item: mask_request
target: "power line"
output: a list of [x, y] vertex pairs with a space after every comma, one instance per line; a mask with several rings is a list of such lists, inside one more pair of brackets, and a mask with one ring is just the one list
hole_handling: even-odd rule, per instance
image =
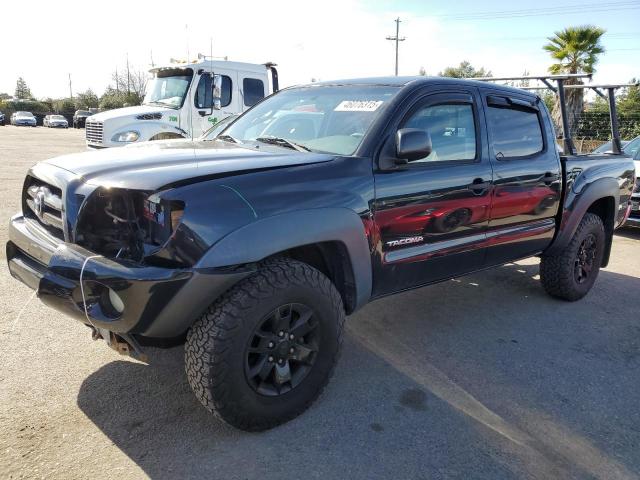
[[398, 76], [398, 57], [399, 41], [405, 41], [406, 37], [399, 38], [399, 25], [401, 21], [399, 17], [395, 20], [396, 24], [396, 35], [392, 37], [393, 36], [387, 36], [386, 39], [388, 40], [395, 41], [395, 76]]
[[446, 14], [424, 15], [413, 18], [439, 18], [451, 20], [487, 20], [536, 16], [574, 14], [586, 11], [590, 13], [607, 11], [606, 12], [623, 10], [636, 9], [640, 9], [640, 3], [636, 1], [621, 1], [617, 2], [597, 3], [577, 5], [569, 5], [558, 7], [551, 7], [531, 9], [508, 10], [504, 10], [488, 12], [472, 12], [464, 14]]

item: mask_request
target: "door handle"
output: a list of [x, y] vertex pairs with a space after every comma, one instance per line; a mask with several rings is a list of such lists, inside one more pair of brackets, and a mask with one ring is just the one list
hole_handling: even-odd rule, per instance
[[483, 193], [491, 186], [491, 182], [487, 181], [485, 181], [481, 178], [476, 178], [472, 183], [468, 185], [468, 189], [472, 191], [475, 195], [479, 195]]
[[548, 186], [555, 182], [559, 180], [559, 174], [552, 173], [547, 171], [543, 177], [543, 182]]

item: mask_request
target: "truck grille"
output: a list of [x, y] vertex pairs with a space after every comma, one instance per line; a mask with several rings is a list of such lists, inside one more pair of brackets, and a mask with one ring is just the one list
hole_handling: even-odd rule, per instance
[[103, 143], [103, 126], [102, 122], [91, 121], [86, 121], [85, 128], [86, 140], [91, 143]]
[[42, 225], [53, 235], [60, 239], [64, 239], [63, 219], [62, 212], [63, 206], [61, 189], [52, 185], [46, 183], [34, 177], [28, 175], [23, 194], [23, 213], [26, 217], [31, 218], [37, 221]]

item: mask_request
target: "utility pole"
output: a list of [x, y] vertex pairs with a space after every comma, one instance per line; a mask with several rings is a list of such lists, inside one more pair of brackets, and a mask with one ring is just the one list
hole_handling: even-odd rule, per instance
[[71, 75], [69, 72], [68, 76], [69, 80], [69, 84], [70, 96], [71, 100], [73, 100], [72, 86]]
[[153, 58], [153, 53], [151, 49], [150, 53], [151, 61], [151, 65], [153, 69], [155, 66]]
[[127, 94], [130, 95], [130, 72], [129, 65], [128, 52], [126, 56], [127, 75]]
[[386, 39], [388, 40], [395, 41], [395, 76], [398, 76], [398, 57], [399, 41], [405, 41], [406, 37], [399, 38], [399, 25], [401, 21], [399, 17], [395, 20], [396, 24], [396, 35], [392, 37], [393, 36], [387, 36]]
[[119, 93], [119, 84], [118, 69], [116, 65], [115, 75], [116, 91], [118, 95]]

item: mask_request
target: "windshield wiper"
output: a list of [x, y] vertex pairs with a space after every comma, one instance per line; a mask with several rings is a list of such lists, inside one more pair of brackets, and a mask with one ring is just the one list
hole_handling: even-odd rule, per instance
[[285, 138], [268, 136], [269, 137], [259, 137], [254, 140], [258, 141], [258, 142], [276, 145], [292, 149], [297, 151], [304, 152], [310, 152], [311, 150], [307, 147], [291, 141]]
[[238, 140], [227, 134], [222, 134], [224, 135], [218, 135], [215, 139], [232, 142], [233, 143], [239, 143]]

